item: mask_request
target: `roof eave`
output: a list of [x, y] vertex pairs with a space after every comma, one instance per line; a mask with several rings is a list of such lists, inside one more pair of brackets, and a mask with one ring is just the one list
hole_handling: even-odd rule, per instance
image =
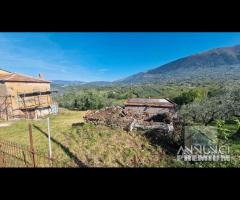
[[176, 106], [173, 104], [165, 105], [161, 104], [163, 105], [153, 104], [142, 104], [138, 103], [140, 104], [136, 103], [124, 103], [125, 106], [134, 106], [143, 107], [141, 106], [148, 107], [152, 107], [167, 108], [173, 108]]
[[0, 80], [1, 83], [10, 82], [18, 82], [31, 83], [52, 83], [49, 81], [25, 81], [11, 80]]

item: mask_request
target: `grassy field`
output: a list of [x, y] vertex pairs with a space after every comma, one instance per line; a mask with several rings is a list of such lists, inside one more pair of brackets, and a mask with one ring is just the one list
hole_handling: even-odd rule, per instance
[[[72, 111], [61, 108], [59, 114], [50, 116], [50, 122], [52, 141], [53, 156], [62, 163], [61, 166], [79, 167], [229, 167], [233, 166], [237, 167], [240, 165], [238, 156], [230, 163], [190, 163], [178, 161], [177, 162], [175, 149], [162, 138], [156, 141], [156, 138], [151, 137], [151, 134], [144, 134], [135, 132], [128, 133], [119, 129], [113, 129], [103, 126], [96, 126], [84, 123], [83, 117], [85, 112], [83, 111]], [[11, 125], [7, 127], [0, 127], [0, 140], [5, 140], [14, 142], [25, 145], [29, 145], [28, 124], [32, 122], [33, 128], [33, 137], [34, 147], [43, 153], [48, 153], [47, 122], [47, 118], [36, 120], [21, 120], [5, 122], [0, 122], [0, 126], [8, 123]], [[228, 142], [232, 150], [235, 154], [239, 155], [240, 151], [240, 140], [233, 137], [231, 137]], [[236, 126], [233, 124], [227, 124], [226, 128], [230, 129], [232, 133], [236, 132]]]
[[[82, 111], [71, 111], [63, 109], [60, 109], [60, 113], [55, 116], [50, 116], [50, 121], [52, 141], [53, 156], [65, 163], [67, 163], [71, 166], [76, 167], [162, 167], [183, 165], [182, 164], [173, 162], [172, 156], [167, 153], [164, 149], [159, 146], [154, 145], [151, 140], [140, 134], [135, 132], [130, 134], [124, 131], [101, 126], [95, 126], [88, 124], [82, 124], [84, 112]], [[47, 119], [41, 119], [32, 121], [28, 120], [10, 121], [10, 126], [0, 128], [0, 139], [2, 139], [19, 143], [29, 145], [28, 128], [28, 123], [33, 123], [33, 137], [34, 147], [40, 151], [48, 154], [47, 123]]]

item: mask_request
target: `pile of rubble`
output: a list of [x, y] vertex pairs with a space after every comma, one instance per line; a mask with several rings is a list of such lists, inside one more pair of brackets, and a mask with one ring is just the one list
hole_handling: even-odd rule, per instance
[[131, 131], [134, 129], [148, 130], [155, 129], [165, 133], [168, 133], [173, 131], [173, 117], [172, 113], [169, 112], [155, 115], [151, 115], [147, 112], [141, 113], [132, 112], [123, 108], [119, 106], [111, 106], [113, 107], [109, 107], [98, 110], [95, 110], [87, 111], [84, 117], [85, 121], [89, 123], [92, 123], [96, 125], [104, 125], [112, 127], [117, 127], [127, 131]]

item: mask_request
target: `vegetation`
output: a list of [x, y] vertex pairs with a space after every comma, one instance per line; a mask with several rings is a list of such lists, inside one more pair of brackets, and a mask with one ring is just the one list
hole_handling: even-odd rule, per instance
[[191, 89], [191, 90], [187, 92], [183, 92], [182, 94], [178, 96], [173, 99], [175, 103], [176, 103], [180, 106], [186, 104], [192, 103], [194, 101], [200, 101], [205, 98], [207, 94], [207, 90], [204, 88], [194, 88], [196, 89]]
[[[218, 134], [217, 137], [220, 143], [230, 145], [234, 152], [238, 152], [240, 145], [239, 138], [234, 136], [239, 135], [240, 97], [240, 87], [239, 81], [212, 82], [207, 80], [200, 82], [195, 81], [194, 83], [188, 82], [181, 82], [177, 84], [171, 83], [162, 85], [158, 84], [144, 84], [131, 86], [116, 86], [94, 87], [88, 87], [76, 86], [69, 88], [65, 88], [64, 95], [60, 97], [63, 102], [69, 101], [65, 99], [69, 94], [75, 94], [75, 98], [78, 98], [80, 104], [85, 105], [83, 96], [88, 95], [90, 91], [93, 95], [91, 100], [99, 105], [98, 108], [108, 106], [115, 104], [122, 105], [125, 99], [137, 97], [144, 98], [152, 97], [153, 98], [169, 98], [178, 104], [178, 114], [184, 126], [185, 125], [193, 125], [216, 126]], [[220, 167], [235, 166], [240, 165], [234, 158], [232, 164], [226, 163], [192, 163], [189, 165], [185, 163], [180, 166], [203, 167], [212, 167], [216, 166]], [[167, 155], [176, 156], [176, 152], [172, 153], [167, 146], [174, 140], [171, 139], [163, 144], [163, 139], [148, 137], [149, 141], [155, 141], [154, 145], [161, 147], [165, 151]], [[95, 109], [98, 107], [93, 104], [84, 107], [77, 106], [73, 102], [69, 108], [82, 110], [91, 109]], [[179, 140], [177, 145], [173, 148], [176, 149], [180, 146]], [[96, 103], [102, 101], [104, 103]], [[176, 164], [174, 161], [174, 167]]]
[[[174, 155], [167, 155], [165, 150], [159, 146], [154, 146], [148, 138], [141, 134], [136, 132], [129, 134], [119, 129], [113, 129], [103, 126], [98, 126], [96, 127], [90, 124], [83, 123], [84, 111], [71, 111], [64, 109], [60, 109], [60, 113], [55, 116], [50, 116], [50, 121], [52, 141], [53, 156], [62, 162], [63, 167], [65, 163], [73, 167], [163, 167], [180, 166], [184, 164], [180, 162], [174, 162]], [[46, 118], [35, 121], [23, 120], [11, 122], [11, 126], [0, 128], [0, 139], [2, 139], [22, 144], [29, 145], [28, 130], [28, 124], [30, 121], [33, 125], [33, 140], [35, 148], [44, 153], [48, 153], [47, 124]]]
[[63, 108], [82, 110], [95, 109], [99, 109], [107, 106], [112, 105], [112, 101], [106, 97], [106, 95], [99, 93], [98, 93], [95, 91], [82, 91], [84, 92], [79, 92], [75, 93], [71, 92], [66, 93], [62, 96], [58, 98], [60, 108], [61, 107], [65, 107]]
[[157, 98], [161, 97], [170, 98], [174, 98], [181, 94], [182, 92], [186, 92], [190, 90], [195, 87], [183, 85], [173, 85], [169, 84], [165, 85], [160, 85], [148, 84], [146, 85], [124, 86], [116, 86], [94, 87], [84, 87], [80, 85], [78, 86], [70, 86], [62, 88], [55, 86], [55, 90], [56, 89], [60, 90], [60, 94], [54, 98], [58, 101], [60, 106], [66, 108], [71, 109], [84, 110], [93, 109], [97, 109], [108, 106], [115, 105], [123, 105], [124, 100], [128, 98]]
[[223, 120], [216, 120], [217, 127], [218, 131], [218, 135], [219, 139], [228, 140], [229, 137], [231, 132], [230, 131], [230, 130], [224, 127], [225, 123]]
[[240, 133], [240, 120], [239, 119], [235, 119], [235, 121], [237, 125], [237, 133]]
[[215, 96], [214, 97], [212, 92], [210, 96], [210, 98], [208, 94], [206, 97], [199, 101], [193, 101], [192, 103], [186, 104], [181, 108], [180, 113], [186, 124], [187, 123], [201, 123], [205, 125], [206, 127], [209, 123], [210, 124], [218, 119], [225, 120], [231, 120], [236, 116], [240, 116], [240, 88], [238, 84], [231, 83], [231, 85], [226, 85], [222, 88], [218, 90], [222, 92], [217, 92]]
[[[71, 85], [63, 88], [56, 86], [61, 92], [53, 98], [58, 101], [61, 108], [59, 115], [50, 117], [53, 148], [53, 152], [54, 156], [66, 163], [66, 162], [75, 167], [81, 166], [96, 167], [228, 167], [239, 166], [239, 159], [237, 156], [240, 152], [240, 86], [239, 81], [217, 82], [206, 81], [193, 83], [187, 82], [181, 82], [177, 84], [170, 83], [162, 85], [157, 84], [109, 86], [99, 87], [92, 86], [87, 87], [79, 85]], [[169, 137], [158, 136], [151, 131], [146, 133], [134, 132], [130, 134], [119, 129], [115, 129], [102, 126], [94, 126], [83, 122], [84, 111], [90, 109], [99, 109], [103, 107], [114, 105], [123, 105], [125, 99], [134, 97], [170, 98], [178, 104], [178, 114], [183, 126], [176, 130], [174, 134]], [[221, 144], [228, 144], [234, 154], [231, 162], [201, 162], [197, 163], [181, 162], [176, 160], [176, 152], [183, 141], [181, 136], [184, 125], [196, 125], [208, 127], [212, 126], [216, 128], [218, 133], [217, 138]], [[24, 144], [28, 144], [28, 137], [27, 130], [29, 121], [23, 120], [18, 121], [13, 121], [11, 127], [0, 127], [0, 139], [8, 140]], [[35, 146], [41, 151], [47, 153], [48, 147], [46, 135], [46, 119], [33, 121], [33, 134]]]

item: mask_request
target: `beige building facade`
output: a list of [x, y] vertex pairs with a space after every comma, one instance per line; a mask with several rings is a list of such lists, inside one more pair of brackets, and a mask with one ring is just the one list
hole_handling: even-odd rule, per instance
[[37, 118], [51, 113], [51, 107], [56, 104], [52, 101], [51, 93], [52, 93], [50, 84], [51, 82], [43, 79], [42, 77], [37, 78], [15, 73], [10, 72], [0, 69], [0, 118], [6, 120], [14, 118]]

